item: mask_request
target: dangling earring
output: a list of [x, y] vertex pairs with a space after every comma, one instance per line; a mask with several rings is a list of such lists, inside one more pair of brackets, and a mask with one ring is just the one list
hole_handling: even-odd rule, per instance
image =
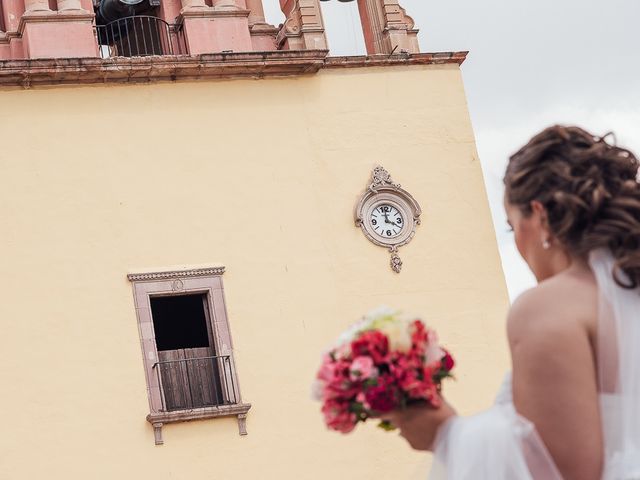
[[544, 239], [542, 243], [542, 245], [543, 249], [547, 250], [549, 249], [551, 245], [548, 239]]

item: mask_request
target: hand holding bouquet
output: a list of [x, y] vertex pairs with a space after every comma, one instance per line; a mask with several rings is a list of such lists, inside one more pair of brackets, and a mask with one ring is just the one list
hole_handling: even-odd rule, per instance
[[[358, 422], [414, 404], [425, 404], [437, 409], [440, 405], [439, 390], [443, 379], [450, 376], [455, 362], [448, 352], [439, 346], [436, 333], [428, 329], [421, 320], [403, 315], [390, 309], [383, 308], [370, 313], [344, 333], [333, 348], [324, 355], [314, 388], [314, 397], [323, 403], [322, 409], [327, 427], [345, 433], [352, 431]], [[391, 425], [384, 421], [379, 425], [387, 430]]]

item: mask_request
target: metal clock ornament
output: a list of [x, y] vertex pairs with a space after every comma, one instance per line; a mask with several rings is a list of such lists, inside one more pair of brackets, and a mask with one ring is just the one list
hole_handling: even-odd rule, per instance
[[398, 248], [408, 243], [415, 236], [416, 227], [420, 222], [421, 208], [415, 199], [398, 184], [393, 182], [389, 173], [382, 166], [378, 166], [373, 169], [371, 183], [361, 197], [355, 209], [355, 225], [361, 228], [366, 237], [375, 244], [389, 249], [391, 255], [390, 266], [394, 272], [400, 273], [402, 266], [402, 261], [398, 254]]

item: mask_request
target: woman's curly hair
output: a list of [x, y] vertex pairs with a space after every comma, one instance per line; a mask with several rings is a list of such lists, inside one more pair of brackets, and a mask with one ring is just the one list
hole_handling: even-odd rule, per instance
[[632, 289], [640, 286], [640, 185], [638, 181], [639, 161], [631, 151], [607, 143], [606, 137], [597, 137], [578, 127], [553, 126], [542, 131], [510, 158], [504, 179], [507, 200], [510, 204], [519, 206], [525, 215], [531, 215], [531, 201], [538, 200], [546, 209], [551, 232], [571, 254], [585, 258], [591, 250], [604, 247], [611, 251], [616, 260], [614, 278], [619, 285]]

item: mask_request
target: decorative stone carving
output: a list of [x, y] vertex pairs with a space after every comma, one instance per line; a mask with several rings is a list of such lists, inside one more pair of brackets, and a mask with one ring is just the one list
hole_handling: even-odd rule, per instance
[[398, 254], [394, 251], [391, 254], [390, 265], [393, 271], [397, 273], [400, 273], [402, 266], [402, 261]]
[[246, 413], [244, 414], [240, 414], [237, 416], [238, 420], [238, 424], [239, 432], [240, 435], [247, 435], [246, 422], [247, 415]]
[[418, 31], [415, 27], [415, 22], [400, 5], [398, 0], [357, 0], [360, 13], [367, 52], [371, 54], [390, 54], [394, 53], [401, 54], [408, 54], [420, 53], [417, 38]]
[[416, 228], [420, 223], [421, 208], [415, 199], [397, 183], [393, 181], [390, 174], [382, 166], [376, 166], [372, 173], [371, 182], [361, 197], [355, 209], [355, 225], [361, 228], [366, 237], [375, 244], [389, 249], [391, 254], [390, 265], [393, 272], [400, 273], [403, 263], [397, 252], [398, 248], [410, 242], [414, 235]]
[[327, 45], [322, 14], [318, 0], [280, 0], [281, 7], [286, 19], [279, 32], [276, 41], [278, 48], [289, 50], [327, 50]]
[[387, 185], [393, 187], [394, 189], [398, 189], [402, 186], [393, 182], [389, 173], [381, 166], [374, 167], [372, 174], [372, 182], [369, 186], [369, 191], [375, 192], [379, 187]]
[[163, 423], [156, 422], [158, 423], [153, 423], [155, 445], [163, 445], [162, 429]]
[[177, 279], [172, 282], [172, 289], [174, 292], [178, 292], [183, 290], [184, 288], [184, 283], [179, 279]]
[[224, 274], [225, 270], [224, 265], [219, 267], [203, 268], [198, 269], [180, 270], [162, 272], [140, 273], [134, 273], [126, 275], [129, 281], [139, 281], [158, 280], [198, 277]]

